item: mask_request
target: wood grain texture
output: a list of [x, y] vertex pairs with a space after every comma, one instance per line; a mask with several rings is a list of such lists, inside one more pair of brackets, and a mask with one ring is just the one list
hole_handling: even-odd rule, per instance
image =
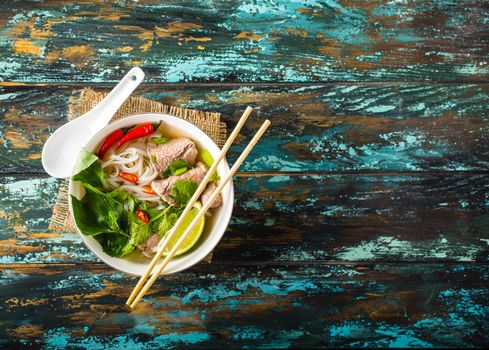
[[[487, 199], [489, 176], [456, 174], [380, 175], [348, 175], [237, 177], [236, 182], [236, 201], [230, 227], [214, 252], [213, 262], [259, 263], [276, 262], [299, 264], [323, 261], [456, 261], [489, 262], [489, 206]], [[0, 263], [39, 263], [98, 262], [97, 258], [85, 247], [76, 233], [50, 233], [47, 228], [57, 189], [56, 181], [51, 179], [21, 178], [0, 179]]]
[[489, 294], [487, 287], [489, 280], [489, 266], [428, 264], [404, 265], [327, 265], [296, 267], [224, 266], [213, 264], [209, 266], [200, 265], [189, 271], [161, 279], [135, 311], [130, 311], [123, 306], [131, 287], [137, 280], [104, 267], [23, 265], [14, 267], [4, 266], [0, 274], [0, 309], [3, 316], [0, 322], [0, 345], [13, 347], [74, 348], [110, 348], [114, 349], [191, 347], [202, 348], [275, 348], [282, 347], [309, 348], [350, 346], [383, 347], [480, 347], [489, 344]]
[[[489, 127], [489, 37], [487, 33], [489, 7], [486, 1], [342, 1], [207, 1], [191, 0], [164, 3], [155, 0], [125, 1], [28, 1], [0, 2], [0, 306], [0, 348], [122, 348], [183, 348], [464, 347], [489, 347]], [[216, 250], [212, 264], [201, 263], [189, 270], [160, 280], [138, 309], [132, 312], [122, 306], [137, 279], [108, 268], [84, 247], [78, 235], [49, 232], [47, 227], [57, 191], [57, 180], [44, 176], [40, 160], [41, 146], [51, 132], [64, 123], [72, 92], [92, 84], [108, 90], [131, 66], [141, 66], [147, 74], [146, 84], [137, 89], [139, 94], [172, 105], [222, 112], [224, 121], [232, 128], [247, 104], [256, 109], [240, 140], [243, 144], [266, 116], [273, 126], [236, 179], [236, 205], [229, 228]], [[233, 162], [243, 146], [233, 146], [228, 159]]]
[[[223, 120], [232, 128], [247, 105], [254, 106], [255, 112], [243, 131], [243, 135], [230, 150], [229, 159], [234, 162], [246, 143], [265, 117], [273, 122], [263, 141], [259, 143], [249, 159], [242, 167], [241, 171], [282, 171], [286, 172], [309, 171], [382, 170], [408, 171], [431, 170], [464, 170], [477, 171], [489, 169], [489, 134], [488, 121], [489, 84], [418, 85], [414, 84], [379, 84], [375, 85], [344, 85], [293, 87], [280, 86], [258, 87], [161, 87], [157, 85], [143, 85], [137, 92], [143, 96], [169, 104], [223, 113]], [[66, 122], [67, 107], [74, 88], [68, 87], [7, 87], [0, 91], [0, 143], [6, 150], [0, 154], [0, 173], [43, 172], [40, 157], [43, 143], [54, 129]]]
[[304, 1], [278, 2], [266, 0], [205, 2], [197, 0], [163, 3], [155, 0], [134, 2], [92, 1], [51, 1], [15, 1], [1, 2], [0, 80], [8, 83], [89, 82], [115, 81], [133, 65], [141, 66], [147, 73], [147, 80], [152, 82], [215, 81], [255, 82], [260, 81], [306, 82], [316, 81], [487, 81], [489, 77], [487, 22], [489, 11], [486, 1], [425, 0], [416, 2], [348, 1]]

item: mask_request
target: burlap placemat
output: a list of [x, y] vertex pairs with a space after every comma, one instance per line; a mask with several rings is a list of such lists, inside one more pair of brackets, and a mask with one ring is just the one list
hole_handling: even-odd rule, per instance
[[[220, 113], [212, 112], [207, 112], [171, 106], [144, 98], [138, 97], [130, 97], [121, 107], [114, 116], [112, 120], [139, 113], [151, 112], [156, 113], [163, 113], [179, 117], [192, 123], [205, 132], [219, 147], [223, 146], [226, 140], [226, 124], [220, 121]], [[68, 209], [68, 180], [61, 180], [58, 194], [49, 226], [49, 230], [60, 232], [77, 232]], [[78, 93], [70, 98], [70, 102], [68, 116], [68, 120], [72, 120], [82, 115], [90, 110], [98, 104], [107, 94], [95, 91], [87, 88], [82, 90]]]

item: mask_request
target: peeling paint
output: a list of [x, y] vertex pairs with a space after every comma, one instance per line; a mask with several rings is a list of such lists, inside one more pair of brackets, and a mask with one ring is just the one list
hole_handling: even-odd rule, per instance
[[447, 242], [446, 238], [439, 237], [431, 241], [425, 240], [422, 242], [413, 242], [405, 240], [400, 240], [394, 237], [385, 236], [381, 236], [371, 241], [365, 242], [356, 246], [343, 248], [335, 254], [336, 258], [348, 261], [367, 261], [382, 255], [396, 256], [398, 258], [418, 257], [443, 259], [449, 257], [453, 260], [458, 261], [475, 261], [477, 254], [482, 253], [484, 248], [477, 245], [469, 245], [459, 246], [455, 251], [452, 245]]
[[[147, 81], [157, 82], [208, 81], [223, 81], [231, 77], [235, 82], [276, 81], [300, 82], [321, 81], [454, 81], [458, 79], [481, 80], [488, 74], [487, 57], [479, 29], [484, 26], [487, 10], [475, 4], [463, 5], [446, 0], [430, 4], [421, 3], [373, 4], [356, 3], [345, 6], [339, 2], [294, 1], [285, 3], [270, 3], [264, 0], [240, 4], [216, 3], [203, 5], [197, 1], [183, 8], [175, 3], [155, 4], [89, 3], [70, 6], [47, 5], [41, 10], [31, 7], [17, 7], [14, 11], [6, 13], [5, 26], [1, 33], [8, 37], [2, 44], [7, 49], [3, 58], [10, 63], [28, 59], [29, 64], [9, 70], [2, 78], [11, 81], [97, 81], [98, 70], [108, 67], [113, 67], [106, 81], [116, 82], [123, 71], [128, 69], [132, 62], [141, 62], [152, 74], [147, 77]], [[79, 47], [91, 43], [95, 54], [71, 57], [69, 66], [56, 58], [68, 47]], [[121, 69], [116, 69], [114, 63], [121, 53], [118, 48], [132, 47], [131, 51], [122, 51], [129, 58]], [[381, 104], [373, 110], [388, 112], [393, 106]], [[204, 50], [192, 45], [195, 40], [208, 42]], [[480, 13], [468, 22], [466, 13]], [[159, 21], [140, 21], [150, 15]], [[54, 65], [57, 69], [46, 69], [46, 65]], [[100, 40], [101, 31], [108, 40]], [[90, 64], [81, 63], [89, 57]], [[166, 73], [169, 67], [173, 68], [171, 74]], [[32, 71], [43, 72], [33, 76]], [[437, 32], [435, 37], [426, 33]], [[431, 21], [425, 21], [428, 13]]]

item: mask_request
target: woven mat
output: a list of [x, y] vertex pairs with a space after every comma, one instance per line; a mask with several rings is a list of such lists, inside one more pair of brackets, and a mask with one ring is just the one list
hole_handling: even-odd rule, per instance
[[[220, 121], [220, 113], [210, 112], [206, 112], [167, 105], [147, 99], [139, 97], [131, 97], [124, 103], [114, 116], [113, 120], [119, 119], [133, 114], [149, 112], [169, 114], [186, 120], [194, 124], [206, 133], [219, 147], [223, 146], [226, 140], [226, 124]], [[60, 232], [76, 232], [76, 228], [69, 212], [68, 203], [68, 180], [61, 180], [57, 199], [53, 211], [49, 227], [50, 230]], [[88, 88], [82, 90], [74, 96], [70, 97], [70, 102], [68, 116], [68, 120], [72, 120], [86, 113], [98, 104], [106, 95], [106, 93], [98, 92]]]

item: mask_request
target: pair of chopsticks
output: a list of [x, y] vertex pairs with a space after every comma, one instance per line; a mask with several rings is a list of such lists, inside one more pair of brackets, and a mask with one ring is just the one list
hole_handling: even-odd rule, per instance
[[[173, 257], [181, 245], [201, 218], [205, 214], [224, 187], [227, 184], [262, 136], [270, 124], [270, 120], [265, 121], [234, 164], [225, 178], [220, 180], [218, 185], [210, 197], [196, 216], [171, 250], [166, 256], [160, 266], [153, 271], [167, 246], [185, 217], [190, 211], [210, 180], [220, 162], [224, 157], [251, 113], [253, 109], [248, 106], [241, 117], [236, 126], [223, 147], [218, 157], [207, 172], [205, 176], [174, 226], [164, 239], [159, 245], [158, 249], [147, 269], [138, 282], [128, 299], [126, 304], [133, 308], [138, 304], [141, 299], [147, 292]], [[150, 279], [144, 284], [148, 278]]]

